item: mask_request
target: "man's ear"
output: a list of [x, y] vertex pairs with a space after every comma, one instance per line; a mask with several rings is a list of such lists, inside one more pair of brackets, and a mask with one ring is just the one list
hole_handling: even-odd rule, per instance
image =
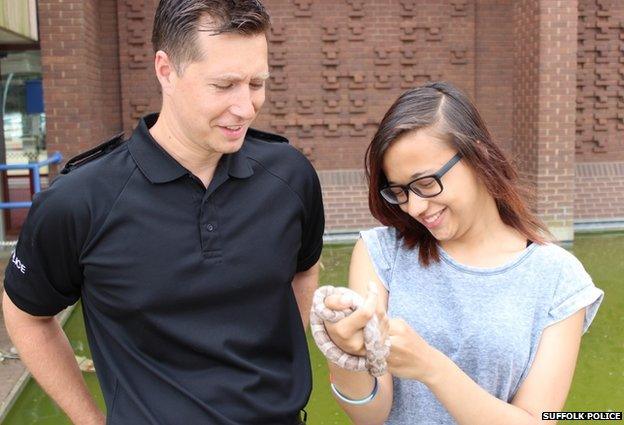
[[154, 65], [156, 76], [160, 83], [163, 94], [169, 94], [175, 87], [175, 83], [178, 77], [175, 67], [171, 59], [166, 52], [160, 50], [155, 53]]

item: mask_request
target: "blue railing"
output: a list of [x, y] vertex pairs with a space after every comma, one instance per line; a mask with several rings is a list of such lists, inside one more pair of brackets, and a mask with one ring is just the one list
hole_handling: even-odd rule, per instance
[[[0, 164], [0, 172], [11, 170], [29, 170], [29, 176], [31, 177], [32, 187], [32, 194], [37, 193], [41, 191], [41, 180], [40, 169], [43, 167], [54, 164], [60, 163], [62, 159], [62, 155], [58, 152], [56, 152], [46, 159], [46, 160], [34, 163], [6, 164]], [[0, 209], [30, 208], [33, 202], [0, 202]]]

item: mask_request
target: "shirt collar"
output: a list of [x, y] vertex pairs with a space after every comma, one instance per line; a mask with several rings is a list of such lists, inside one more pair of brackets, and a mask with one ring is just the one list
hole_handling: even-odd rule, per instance
[[[149, 130], [156, 122], [158, 118], [158, 112], [141, 118], [131, 137], [128, 148], [139, 169], [153, 183], [163, 183], [172, 181], [191, 173], [166, 152], [150, 134]], [[220, 161], [220, 165], [224, 166], [230, 176], [236, 178], [247, 178], [253, 175], [253, 170], [245, 153], [245, 142], [243, 147], [235, 153], [223, 155]]]

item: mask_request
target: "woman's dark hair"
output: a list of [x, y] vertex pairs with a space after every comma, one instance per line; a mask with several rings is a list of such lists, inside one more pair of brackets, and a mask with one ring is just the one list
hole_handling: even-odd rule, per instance
[[177, 72], [181, 72], [184, 64], [202, 59], [201, 54], [196, 42], [198, 31], [206, 31], [213, 34], [234, 33], [245, 35], [254, 35], [267, 33], [270, 27], [270, 17], [267, 11], [259, 0], [160, 0], [156, 11], [153, 28], [152, 37], [154, 52], [161, 50], [168, 54]]
[[476, 108], [464, 93], [449, 83], [443, 82], [434, 82], [405, 92], [399, 97], [386, 113], [366, 152], [365, 165], [369, 188], [369, 207], [373, 216], [383, 224], [396, 228], [406, 247], [411, 248], [418, 246], [420, 263], [426, 266], [432, 261], [440, 261], [437, 241], [427, 229], [398, 206], [390, 204], [383, 199], [378, 190], [388, 184], [382, 168], [384, 154], [392, 143], [407, 133], [430, 127], [448, 138], [451, 144], [462, 156], [462, 160], [471, 167], [493, 197], [503, 222], [517, 230], [529, 240], [538, 243], [544, 243], [552, 238], [546, 226], [528, 206], [530, 191], [519, 182], [518, 172], [498, 145], [494, 143], [486, 126]]

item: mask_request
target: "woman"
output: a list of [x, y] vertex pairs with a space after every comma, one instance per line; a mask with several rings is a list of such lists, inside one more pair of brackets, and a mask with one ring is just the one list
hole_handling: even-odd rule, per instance
[[[391, 344], [387, 374], [377, 380], [365, 372], [351, 372], [329, 364], [333, 391], [340, 405], [356, 424], [428, 424], [432, 423], [487, 424], [525, 424], [539, 422], [542, 412], [562, 409], [572, 380], [581, 337], [595, 315], [603, 296], [574, 256], [548, 241], [548, 229], [528, 208], [516, 171], [493, 140], [475, 107], [464, 94], [448, 83], [434, 83], [405, 92], [389, 109], [367, 151], [366, 164], [370, 187], [369, 204], [373, 215], [386, 226], [365, 231], [354, 247], [350, 268], [349, 287], [367, 298], [364, 307], [335, 324], [325, 323], [330, 338], [347, 353], [363, 354], [363, 326], [374, 313], [379, 315], [383, 334], [389, 337]], [[331, 309], [345, 309], [348, 301], [332, 295], [325, 303]], [[369, 280], [375, 284], [368, 290]]]

